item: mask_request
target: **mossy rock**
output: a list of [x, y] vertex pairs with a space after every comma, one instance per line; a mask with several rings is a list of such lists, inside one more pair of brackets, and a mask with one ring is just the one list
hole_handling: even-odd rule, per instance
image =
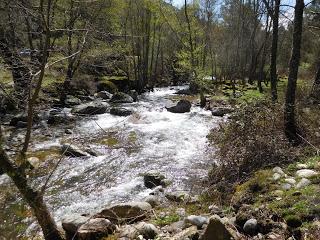
[[295, 215], [290, 215], [285, 218], [285, 219], [288, 226], [292, 228], [297, 228], [301, 226], [302, 224], [302, 220], [300, 219], [301, 218]]

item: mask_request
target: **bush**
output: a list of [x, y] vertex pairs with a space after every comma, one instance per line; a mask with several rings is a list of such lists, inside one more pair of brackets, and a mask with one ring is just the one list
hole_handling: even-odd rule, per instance
[[214, 129], [210, 135], [210, 139], [219, 146], [218, 154], [220, 158], [209, 175], [210, 181], [214, 185], [222, 180], [231, 184], [247, 180], [256, 170], [274, 166], [282, 165], [296, 160], [299, 155], [299, 149], [291, 146], [288, 142], [283, 132], [283, 110], [280, 104], [273, 104], [266, 100], [261, 100], [241, 107], [227, 123], [223, 123], [218, 129]]

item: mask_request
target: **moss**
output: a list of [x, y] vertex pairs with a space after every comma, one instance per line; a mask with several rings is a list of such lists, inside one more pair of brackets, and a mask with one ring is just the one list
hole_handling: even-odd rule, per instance
[[172, 223], [179, 221], [180, 217], [176, 214], [175, 213], [173, 214], [167, 215], [163, 217], [158, 217], [153, 221], [154, 223], [155, 224], [162, 227], [163, 226], [170, 225]]
[[107, 138], [102, 140], [101, 143], [106, 145], [110, 147], [113, 147], [119, 144], [119, 140], [117, 138], [113, 137], [109, 137]]

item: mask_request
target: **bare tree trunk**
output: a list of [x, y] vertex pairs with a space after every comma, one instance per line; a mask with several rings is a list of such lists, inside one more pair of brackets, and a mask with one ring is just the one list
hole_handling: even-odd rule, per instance
[[285, 133], [289, 141], [295, 144], [301, 144], [301, 139], [298, 128], [296, 124], [295, 113], [295, 101], [298, 72], [300, 60], [300, 54], [302, 34], [303, 22], [303, 13], [305, 5], [303, 0], [296, 0], [295, 13], [294, 19], [293, 42], [292, 55], [290, 60], [289, 69], [289, 73], [287, 90], [286, 95], [284, 115], [284, 121]]
[[317, 68], [317, 72], [315, 78], [315, 79], [310, 96], [310, 97], [314, 102], [319, 103], [320, 101], [320, 60], [319, 58]]
[[44, 201], [41, 193], [32, 189], [29, 184], [22, 168], [17, 166], [10, 160], [8, 156], [3, 149], [3, 141], [0, 127], [0, 169], [4, 172], [8, 174], [8, 175], [13, 181], [24, 198], [32, 209], [36, 217], [38, 222], [42, 229], [44, 236], [46, 240], [62, 240], [63, 238], [57, 228], [57, 226], [46, 205]]

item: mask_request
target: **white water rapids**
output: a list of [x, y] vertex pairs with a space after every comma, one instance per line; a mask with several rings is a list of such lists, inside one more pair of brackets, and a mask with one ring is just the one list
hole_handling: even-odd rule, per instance
[[[53, 176], [51, 184], [46, 195], [46, 199], [57, 221], [72, 213], [94, 213], [112, 203], [143, 199], [152, 191], [144, 187], [142, 174], [151, 171], [160, 173], [173, 183], [169, 186], [169, 190], [185, 190], [190, 191], [206, 177], [214, 155], [208, 146], [206, 137], [211, 129], [216, 126], [218, 119], [213, 117], [210, 111], [206, 111], [197, 106], [193, 105], [190, 113], [178, 114], [168, 112], [164, 107], [172, 103], [172, 98], [177, 97], [174, 93], [180, 88], [160, 88], [140, 96], [140, 101], [132, 104], [121, 104], [121, 106], [134, 110], [135, 115], [127, 117], [118, 117], [107, 114], [98, 115], [93, 119], [88, 118], [77, 123], [73, 133], [79, 136], [88, 136], [92, 137], [105, 134], [104, 131], [113, 133], [119, 141], [130, 136], [135, 139], [135, 147], [125, 144], [115, 143], [112, 147], [96, 143], [91, 143], [91, 148], [103, 153], [102, 156], [85, 158], [64, 158], [59, 165]], [[34, 145], [34, 149], [48, 148], [59, 143], [62, 139], [58, 138], [45, 142], [40, 142]], [[38, 181], [43, 181], [45, 177], [39, 177]], [[77, 141], [72, 143], [77, 145]]]

